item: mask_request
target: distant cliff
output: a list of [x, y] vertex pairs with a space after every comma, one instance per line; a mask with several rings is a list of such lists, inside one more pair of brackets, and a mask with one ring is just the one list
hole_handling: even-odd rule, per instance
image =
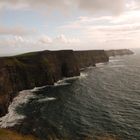
[[74, 53], [80, 68], [83, 68], [91, 66], [95, 66], [97, 62], [98, 63], [108, 62], [109, 60], [109, 58], [104, 50], [90, 50], [86, 51], [75, 51]]
[[110, 50], [106, 51], [106, 53], [109, 57], [114, 56], [121, 55], [119, 56], [125, 55], [129, 55], [134, 54], [131, 50], [127, 49], [121, 49], [119, 50]]

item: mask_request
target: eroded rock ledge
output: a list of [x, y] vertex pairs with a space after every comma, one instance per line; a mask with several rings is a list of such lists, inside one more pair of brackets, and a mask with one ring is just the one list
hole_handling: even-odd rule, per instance
[[0, 58], [0, 116], [6, 115], [8, 107], [13, 98], [16, 96], [19, 91], [26, 89], [31, 89], [35, 87], [38, 87], [46, 85], [52, 85], [57, 81], [65, 77], [79, 76], [80, 74], [80, 69], [83, 68], [90, 66], [95, 66], [96, 63], [107, 62], [109, 61], [109, 56], [112, 56], [120, 54], [122, 55], [127, 54], [129, 54], [129, 51], [120, 51], [122, 50], [117, 51], [113, 50], [105, 52], [104, 50], [82, 51], [63, 50], [59, 51], [44, 51], [29, 53], [11, 57], [4, 57]]

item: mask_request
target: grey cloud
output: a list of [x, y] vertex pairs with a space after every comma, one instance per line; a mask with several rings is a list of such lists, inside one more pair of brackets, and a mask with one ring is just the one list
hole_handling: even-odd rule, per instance
[[123, 10], [125, 6], [125, 1], [123, 0], [85, 0], [87, 1], [83, 0], [79, 0], [79, 5], [80, 9], [86, 10], [91, 12], [102, 11], [110, 11], [114, 13], [115, 14], [120, 14]]
[[0, 7], [3, 8], [11, 8], [11, 7], [19, 9], [22, 8], [40, 8], [40, 7], [45, 9], [46, 7], [53, 10], [53, 9], [66, 10], [70, 9], [71, 11], [74, 8], [79, 8], [77, 9], [83, 10], [88, 12], [92, 12], [103, 11], [111, 12], [115, 14], [119, 14], [123, 9], [125, 5], [125, 0], [35, 0], [37, 1], [33, 0], [1, 0], [0, 3]]

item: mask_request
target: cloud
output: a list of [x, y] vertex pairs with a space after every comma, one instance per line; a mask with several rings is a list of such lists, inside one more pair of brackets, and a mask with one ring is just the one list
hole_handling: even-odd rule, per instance
[[132, 12], [126, 12], [122, 15], [118, 17], [107, 16], [97, 17], [80, 17], [76, 20], [60, 27], [57, 29], [60, 31], [65, 32], [63, 33], [70, 32], [73, 30], [75, 30], [80, 33], [79, 36], [80, 40], [82, 45], [85, 44], [85, 46], [91, 46], [91, 44], [94, 46], [100, 46], [100, 48], [106, 48], [107, 46], [107, 44], [115, 48], [120, 47], [120, 48], [125, 46], [130, 47], [138, 47], [140, 43], [139, 41], [140, 31], [140, 21], [138, 17], [139, 17], [139, 12], [134, 12], [130, 11]]
[[126, 7], [128, 10], [136, 10], [140, 8], [140, 1], [138, 0], [127, 0]]
[[[31, 18], [30, 24], [31, 22], [34, 27], [40, 26], [40, 31], [43, 33], [33, 35], [36, 31], [33, 29], [29, 29], [22, 26], [8, 27], [0, 25], [0, 42], [1, 46], [23, 46], [21, 47], [27, 46], [32, 48], [34, 45], [39, 47], [42, 46], [56, 48], [53, 46], [60, 46], [63, 48], [68, 45], [75, 46], [75, 44], [80, 44], [84, 46], [84, 42], [88, 42], [94, 44], [98, 44], [106, 42], [113, 42], [111, 43], [121, 42], [124, 40], [129, 42], [129, 40], [135, 40], [139, 41], [138, 36], [140, 36], [140, 18], [139, 20], [140, 11], [136, 10], [140, 7], [140, 0], [35, 0], [0, 0], [0, 11], [7, 14], [8, 12], [5, 10], [33, 10], [32, 12], [36, 13], [35, 10], [40, 12], [48, 13], [49, 10], [51, 10], [55, 13], [59, 11], [66, 13], [66, 11], [73, 13], [77, 13], [71, 18], [67, 19], [70, 20], [78, 15], [83, 15], [83, 12], [90, 13], [88, 18], [87, 13], [86, 16], [81, 16], [74, 21], [65, 24], [60, 27], [56, 26], [63, 24], [64, 20], [60, 18], [60, 23], [55, 22], [55, 24], [52, 24], [53, 21], [48, 21], [48, 27], [50, 23], [50, 27], [47, 32], [47, 35], [39, 36], [41, 34], [45, 34], [46, 31], [42, 30], [42, 26], [37, 23], [33, 23]], [[12, 17], [15, 18], [15, 23], [18, 22], [18, 16], [26, 13], [22, 12], [18, 15], [17, 13]], [[59, 34], [58, 36], [54, 37], [46, 36], [50, 33], [52, 35]], [[54, 13], [55, 21], [59, 20], [56, 13], [55, 15]], [[46, 18], [44, 19], [54, 19], [52, 18]], [[118, 16], [112, 16], [111, 14], [116, 15]], [[28, 37], [33, 39], [28, 39]], [[54, 29], [51, 28], [54, 27]], [[44, 25], [44, 21], [43, 22]]]
[[29, 37], [15, 36], [11, 36], [9, 37], [5, 36], [1, 38], [0, 39], [0, 56], [15, 55], [20, 53], [24, 53], [26, 52], [39, 50], [43, 49], [42, 50], [46, 48], [41, 48], [41, 46], [39, 46], [39, 44], [37, 40], [33, 39], [34, 40], [27, 38]]
[[125, 6], [125, 0], [90, 0], [36, 0], [38, 1], [30, 0], [1, 0], [0, 3], [0, 8], [3, 9], [27, 9], [40, 9], [38, 10], [45, 9], [57, 10], [66, 11], [71, 10], [71, 11], [76, 8], [77, 9], [79, 10], [93, 13], [101, 11], [105, 11], [110, 12], [114, 14], [118, 14], [123, 11], [123, 10]]
[[101, 25], [106, 25], [110, 27], [110, 28], [115, 25], [129, 25], [127, 24], [132, 25], [130, 24], [135, 25], [135, 24], [139, 25], [140, 21], [140, 11], [128, 11], [126, 12], [121, 15], [116, 17], [108, 16], [103, 16], [99, 17], [93, 16], [81, 16], [76, 19], [76, 20], [69, 22], [68, 22], [63, 25], [58, 27], [58, 30], [63, 31], [70, 30], [68, 31], [73, 30], [82, 30], [90, 26], [92, 26], [96, 28], [97, 24], [98, 26]]
[[49, 36], [45, 35], [43, 35], [39, 40], [40, 43], [45, 44], [49, 44], [53, 42], [53, 41]]
[[110, 11], [114, 13], [115, 14], [120, 14], [124, 9], [125, 5], [125, 1], [123, 0], [116, 0], [118, 1], [114, 0], [79, 0], [79, 8], [84, 10], [92, 12], [101, 11]]
[[80, 43], [79, 39], [75, 38], [69, 38], [62, 34], [54, 38], [52, 38], [46, 35], [41, 36], [41, 37], [39, 36], [32, 38], [25, 36], [27, 37], [23, 36], [25, 37], [19, 36], [13, 36], [7, 37], [9, 36], [5, 36], [1, 38], [0, 39], [0, 44], [1, 48], [9, 47], [14, 48], [12, 47], [16, 48], [20, 48], [22, 51], [24, 48], [28, 48], [30, 50], [35, 49], [33, 48], [41, 49], [42, 46], [47, 49], [49, 45], [49, 49], [57, 48], [57, 46], [62, 46], [60, 47], [65, 46], [65, 48], [68, 44], [68, 46], [72, 46], [72, 45]]
[[135, 31], [140, 31], [140, 24], [126, 24], [124, 25], [107, 26], [100, 26], [92, 27], [92, 26], [87, 29], [90, 30], [95, 30], [103, 32], [115, 32], [113, 33], [117, 32], [121, 32], [124, 33], [130, 31], [128, 32]]
[[50, 37], [46, 35], [42, 36], [39, 40], [39, 42], [45, 45], [46, 44], [56, 44], [54, 45], [60, 44], [58, 45], [62, 44], [60, 45], [66, 44], [64, 45], [69, 44], [73, 44], [78, 43], [81, 41], [77, 38], [69, 38], [67, 37], [63, 34], [59, 35], [58, 36], [54, 38], [50, 38]]
[[68, 44], [75, 43], [79, 43], [80, 42], [79, 39], [75, 38], [68, 38], [64, 35], [62, 34], [58, 36], [54, 39], [54, 43], [63, 43]]
[[12, 27], [0, 26], [0, 35], [14, 35], [14, 36], [16, 35], [20, 36], [32, 34], [36, 32], [35, 29], [27, 29], [24, 27], [20, 26]]
[[20, 36], [11, 36], [13, 37], [8, 37], [0, 38], [0, 45], [1, 47], [10, 46], [12, 47], [13, 46], [17, 47], [18, 46], [21, 44], [23, 44], [31, 42], [31, 41], [27, 39]]

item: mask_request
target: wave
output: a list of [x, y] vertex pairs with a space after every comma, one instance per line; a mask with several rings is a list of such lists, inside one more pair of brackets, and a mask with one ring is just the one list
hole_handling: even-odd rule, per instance
[[85, 72], [81, 72], [79, 78], [80, 79], [85, 78], [89, 75]]
[[[11, 127], [19, 123], [25, 118], [27, 117], [21, 114], [18, 114], [16, 110], [19, 106], [25, 103], [25, 104], [29, 102], [30, 99], [37, 98], [36, 96], [37, 95], [33, 93], [40, 90], [41, 89], [43, 89], [50, 86], [48, 85], [45, 86], [40, 87], [36, 87], [31, 90], [24, 90], [20, 92], [19, 92], [18, 96], [14, 98], [12, 103], [9, 105], [8, 109], [8, 113], [4, 116], [0, 118], [0, 127], [3, 128]], [[84, 72], [83, 74], [83, 71], [80, 75], [80, 76], [71, 77], [67, 78], [62, 78], [64, 79], [57, 81], [55, 84], [50, 87], [63, 86], [69, 85], [71, 84], [67, 82], [70, 80], [74, 80], [80, 78], [85, 78], [87, 75], [88, 74]], [[52, 97], [47, 97], [43, 99], [39, 99], [38, 102], [44, 102], [49, 101], [56, 100], [56, 98]]]
[[101, 67], [105, 65], [105, 63], [98, 63], [97, 62], [96, 67]]
[[53, 87], [62, 86], [66, 86], [71, 84], [67, 81], [73, 80], [80, 79], [87, 77], [87, 73], [86, 72], [82, 72], [81, 71], [80, 76], [76, 76], [72, 77], [64, 78], [63, 79], [58, 81], [55, 83], [54, 83]]
[[[0, 118], [0, 128], [6, 128], [11, 127], [19, 123], [25, 118], [27, 117], [23, 115], [18, 113], [17, 112], [16, 110], [20, 105], [28, 103], [30, 99], [32, 99], [37, 98], [35, 94], [33, 93], [40, 90], [48, 86], [43, 86], [41, 87], [36, 87], [31, 90], [24, 90], [20, 92], [19, 92], [18, 96], [14, 98], [12, 103], [9, 105], [8, 109], [8, 113], [4, 116]], [[38, 102], [42, 102], [55, 100], [57, 98], [51, 97], [46, 97], [48, 98], [39, 99]]]
[[43, 86], [41, 87], [36, 87], [29, 91], [34, 92], [35, 92], [45, 88], [48, 86]]
[[113, 68], [125, 67], [125, 65], [113, 65], [108, 67]]
[[63, 80], [61, 80], [57, 81], [56, 83], [54, 83], [53, 87], [64, 86], [70, 85], [70, 83], [68, 83]]
[[17, 107], [24, 103], [26, 103], [30, 100], [28, 99], [35, 98], [35, 94], [32, 93], [31, 90], [26, 90], [19, 92], [19, 95], [13, 99], [13, 102], [9, 105], [8, 109], [8, 113], [4, 116], [0, 118], [0, 127], [3, 128], [11, 127], [18, 123], [25, 118], [25, 116], [17, 113], [16, 110]]
[[45, 97], [47, 98], [40, 99], [37, 101], [42, 103], [43, 102], [55, 100], [57, 99], [53, 97]]
[[123, 59], [110, 59], [109, 62], [111, 63], [115, 62], [119, 62]]

